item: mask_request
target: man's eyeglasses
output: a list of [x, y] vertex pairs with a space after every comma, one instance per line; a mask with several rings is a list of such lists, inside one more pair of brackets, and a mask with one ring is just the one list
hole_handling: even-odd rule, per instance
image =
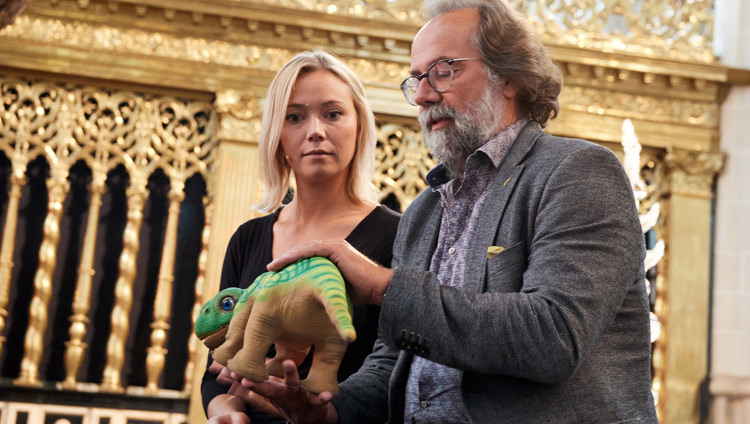
[[454, 73], [453, 64], [457, 62], [473, 60], [478, 60], [478, 58], [462, 58], [458, 59], [444, 59], [436, 61], [431, 64], [426, 72], [420, 75], [413, 75], [408, 77], [401, 83], [400, 87], [407, 101], [414, 106], [418, 106], [414, 99], [420, 82], [424, 77], [427, 77], [429, 85], [437, 92], [441, 93], [449, 90], [452, 86], [454, 78]]

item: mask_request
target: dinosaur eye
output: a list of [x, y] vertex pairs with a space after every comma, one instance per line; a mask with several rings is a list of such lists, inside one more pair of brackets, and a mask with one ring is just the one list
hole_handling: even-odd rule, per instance
[[228, 296], [221, 299], [220, 304], [221, 308], [225, 311], [231, 311], [235, 305], [235, 301], [233, 297], [229, 296]]

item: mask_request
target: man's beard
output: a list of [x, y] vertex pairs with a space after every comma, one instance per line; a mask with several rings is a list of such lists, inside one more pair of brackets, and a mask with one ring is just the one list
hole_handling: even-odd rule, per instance
[[[463, 177], [466, 159], [475, 151], [495, 135], [504, 104], [498, 99], [496, 86], [490, 83], [479, 100], [471, 105], [466, 112], [460, 113], [448, 105], [441, 103], [425, 108], [419, 115], [418, 119], [422, 127], [427, 145], [434, 157], [444, 164], [451, 178]], [[440, 118], [450, 118], [454, 123], [433, 132], [430, 128], [429, 122], [434, 122]]]

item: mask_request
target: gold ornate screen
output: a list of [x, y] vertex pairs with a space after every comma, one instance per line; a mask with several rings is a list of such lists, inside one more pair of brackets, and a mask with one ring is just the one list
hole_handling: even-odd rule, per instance
[[[145, 416], [160, 422], [202, 421], [197, 388], [207, 353], [189, 332], [200, 301], [215, 292], [227, 239], [239, 223], [253, 216], [249, 207], [258, 196], [257, 143], [265, 91], [275, 71], [297, 52], [318, 47], [336, 53], [363, 78], [379, 123], [378, 168], [374, 178], [389, 205], [403, 209], [425, 186], [424, 175], [433, 165], [414, 117], [417, 111], [404, 101], [397, 86], [409, 71], [409, 43], [421, 23], [416, 0], [375, 1], [239, 0], [170, 1], [34, 0], [14, 24], [0, 31], [0, 171], [3, 234], [0, 265], [0, 418], [24, 415], [31, 420], [60, 415], [138, 420]], [[513, 6], [531, 18], [565, 77], [560, 117], [548, 127], [551, 133], [590, 139], [621, 153], [622, 121], [630, 118], [643, 149], [638, 161], [647, 194], [640, 204], [644, 213], [657, 201], [662, 209], [647, 239], [664, 241], [664, 254], [650, 272], [653, 305], [663, 330], [654, 345], [654, 384], [662, 423], [698, 422], [698, 393], [707, 370], [709, 257], [712, 186], [724, 160], [718, 146], [720, 104], [730, 85], [750, 82], [750, 74], [717, 64], [712, 54], [713, 1], [636, 0], [512, 1]]]

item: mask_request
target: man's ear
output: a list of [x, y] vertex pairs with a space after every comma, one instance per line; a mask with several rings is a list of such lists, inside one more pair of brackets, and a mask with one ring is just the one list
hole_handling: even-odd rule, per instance
[[516, 99], [517, 94], [520, 88], [517, 84], [511, 81], [506, 81], [502, 86], [501, 91], [502, 95], [508, 100], [512, 101]]

